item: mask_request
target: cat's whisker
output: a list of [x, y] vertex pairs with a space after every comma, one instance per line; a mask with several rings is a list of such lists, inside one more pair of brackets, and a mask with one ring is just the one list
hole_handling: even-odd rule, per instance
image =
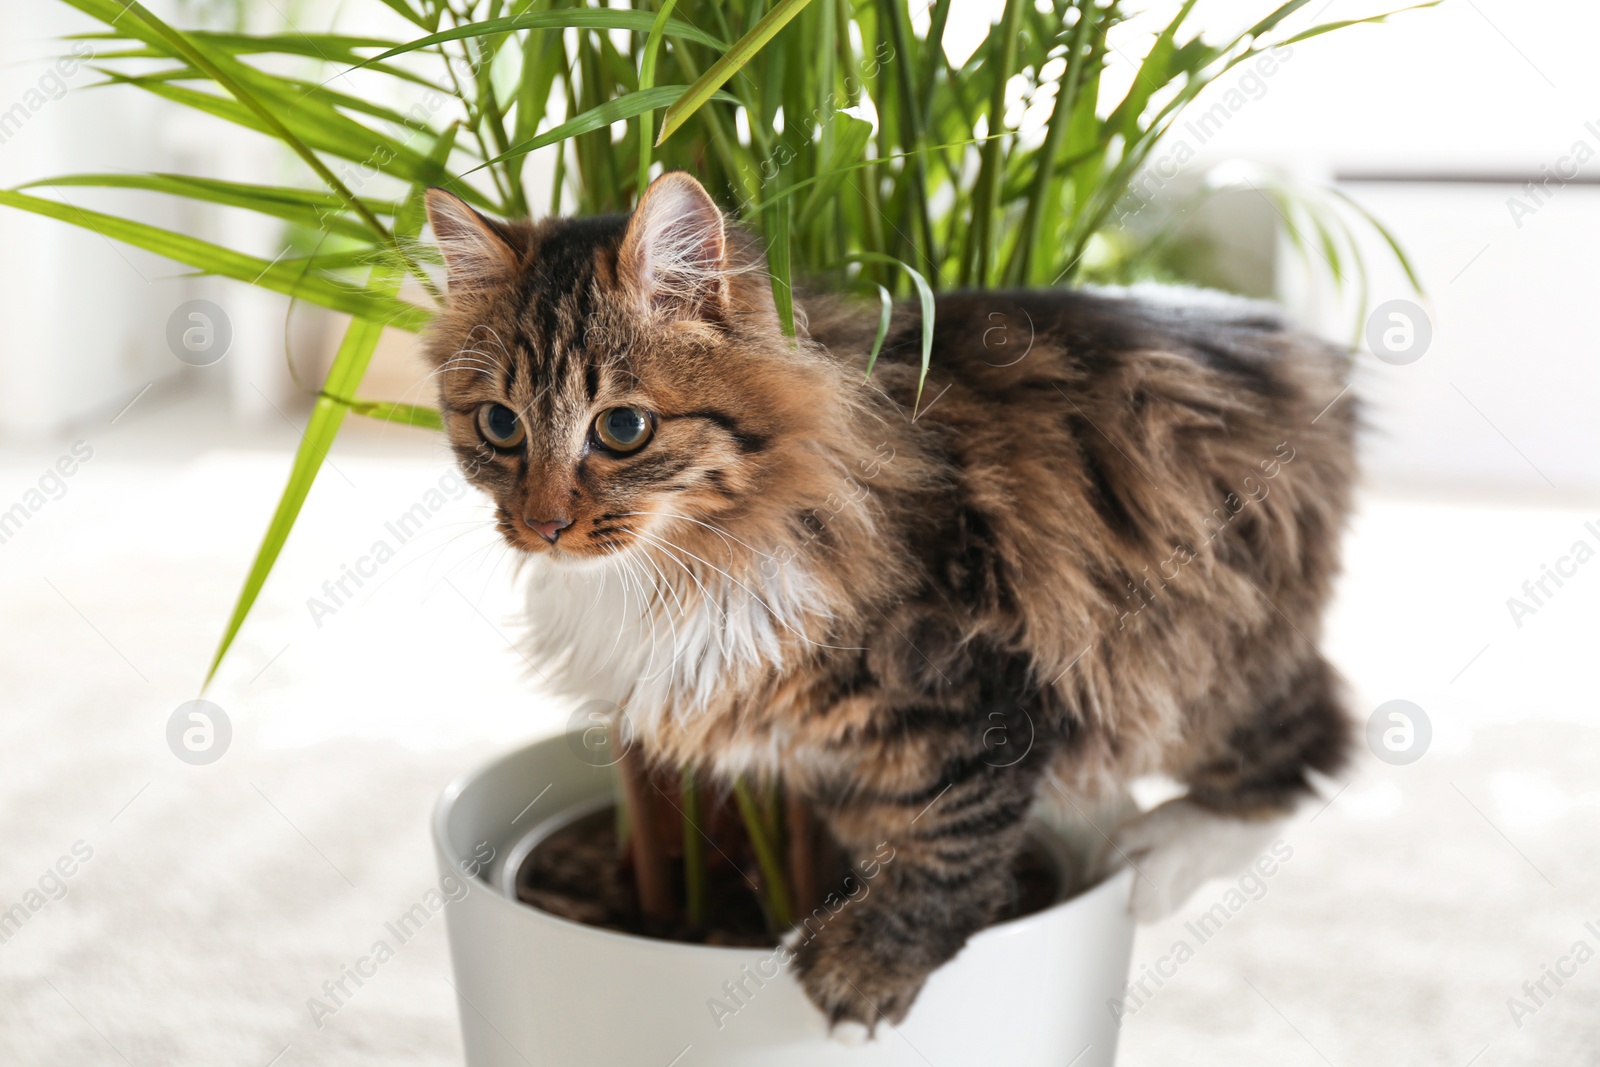
[[[370, 585], [364, 585], [368, 590], [369, 597], [375, 594], [414, 565], [431, 560], [452, 543], [485, 529], [487, 524], [463, 521], [448, 525], [471, 525], [471, 528], [456, 534], [449, 540], [433, 546], [419, 549], [414, 558], [407, 559], [391, 570], [385, 569], [381, 578], [375, 581], [369, 579]], [[407, 544], [411, 544], [426, 531], [420, 531]], [[494, 546], [492, 540], [485, 548]]]
[[475, 363], [480, 364], [490, 369], [504, 369], [505, 365], [503, 361], [492, 353], [476, 348], [461, 348], [442, 365], [447, 368], [459, 363]]
[[469, 339], [481, 329], [491, 335], [495, 344], [500, 350], [501, 353], [509, 358], [510, 354], [503, 340], [493, 326], [485, 323], [479, 323], [469, 335]]
[[504, 371], [506, 367], [505, 363], [491, 353], [486, 352], [480, 349], [461, 349], [441, 366], [441, 370], [452, 369], [459, 365], [470, 365], [482, 367], [486, 371]]
[[[626, 572], [616, 571], [623, 598], [623, 610], [618, 621], [617, 634], [601, 666], [609, 665], [621, 645], [621, 641], [626, 631], [630, 614], [627, 609], [630, 588], [626, 580]], [[603, 570], [602, 577], [606, 576]]]
[[[664, 600], [660, 600], [661, 612], [665, 617], [671, 632], [673, 655], [669, 665], [676, 661], [677, 656], [683, 645], [677, 622], [670, 610], [670, 606]], [[683, 617], [685, 611], [682, 600], [675, 587], [668, 579], [655, 560], [646, 553], [639, 553], [637, 559], [652, 568], [678, 601], [679, 607], [679, 617]], [[657, 620], [652, 613], [652, 634], [654, 635]], [[659, 588], [651, 578], [652, 587], [656, 589], [659, 598]]]
[[647, 553], [639, 553], [639, 558], [652, 567], [661, 578], [662, 582], [673, 595], [678, 604], [680, 618], [685, 616], [687, 609], [681, 596], [678, 592], [676, 584], [672, 582], [661, 569], [657, 561]]
[[674, 549], [682, 552], [706, 566], [710, 567], [740, 587], [768, 612], [777, 623], [792, 633], [805, 644], [814, 647], [834, 650], [861, 651], [860, 646], [836, 646], [814, 640], [794, 626], [765, 600], [737, 578], [679, 545], [671, 544]]
[[721, 610], [720, 604], [693, 569], [686, 564], [676, 553], [685, 550], [653, 534], [643, 531], [637, 531], [635, 536], [664, 555], [670, 561], [677, 564], [694, 583], [699, 590], [702, 601], [709, 603]]
[[729, 545], [731, 555], [731, 542], [736, 543], [763, 558], [777, 560], [775, 556], [760, 550], [732, 534], [710, 523], [679, 513], [663, 511], [653, 512], [633, 512], [623, 513], [622, 517], [633, 517], [637, 516], [650, 517], [657, 516], [677, 519], [693, 523], [703, 527], [722, 538], [725, 544]]
[[[701, 600], [716, 610], [725, 624], [729, 621], [727, 610], [709, 591], [694, 570], [673, 552], [671, 547], [656, 543], [656, 547], [683, 570], [700, 590]], [[718, 628], [714, 632], [718, 647], [725, 653], [727, 652], [723, 628]], [[655, 543], [655, 539], [650, 535], [640, 532], [639, 536], [649, 543]]]
[[508, 558], [512, 560], [515, 567], [517, 558], [521, 553], [508, 542], [503, 544], [502, 550], [491, 565], [485, 580], [485, 590], [494, 579], [501, 565], [505, 563]]
[[647, 595], [639, 573], [630, 561], [621, 561], [617, 569], [620, 579], [626, 583], [639, 598], [640, 609], [636, 617], [641, 626], [648, 626], [648, 636], [650, 640], [651, 654], [653, 658], [656, 638], [654, 613], [649, 609], [653, 598]]
[[[676, 657], [676, 652], [679, 646], [676, 624], [668, 614], [667, 620], [672, 636], [671, 649], [673, 653], [662, 667], [652, 672], [649, 668], [655, 663], [660, 640], [659, 633], [660, 612], [652, 610], [646, 613], [650, 627], [651, 647], [649, 660], [644, 671], [641, 675], [641, 680], [653, 680], [663, 672], [670, 670]], [[652, 590], [651, 603], [659, 602], [660, 591], [646, 573], [638, 570], [635, 565], [636, 561], [630, 560], [626, 564], [635, 581], [642, 585], [647, 583]]]
[[[471, 528], [455, 534], [446, 540], [423, 550], [416, 560], [409, 562], [403, 566], [410, 566], [412, 562], [429, 561], [430, 566], [440, 558], [446, 550], [460, 541], [480, 532], [487, 532], [492, 535], [483, 545], [473, 550], [453, 564], [450, 569], [467, 565], [480, 555], [486, 555], [498, 545], [504, 545], [503, 539], [496, 535], [493, 523], [480, 522]], [[427, 577], [431, 578], [431, 570]]]

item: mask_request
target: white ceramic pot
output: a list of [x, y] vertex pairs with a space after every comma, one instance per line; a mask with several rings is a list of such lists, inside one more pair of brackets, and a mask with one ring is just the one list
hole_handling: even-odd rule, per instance
[[[823, 1019], [770, 950], [717, 948], [632, 937], [563, 920], [521, 903], [509, 891], [516, 862], [543, 827], [610, 799], [613, 771], [585, 763], [577, 740], [558, 736], [512, 752], [452, 782], [435, 809], [434, 834], [441, 877], [476, 871], [468, 892], [446, 906], [447, 923], [468, 1067], [914, 1067], [998, 1064], [1013, 1067], [1111, 1067], [1118, 1030], [1107, 1005], [1126, 981], [1134, 929], [1126, 908], [1132, 877], [1127, 870], [1041, 912], [986, 929], [931, 977], [903, 1025], [879, 1027], [877, 1040], [852, 1048], [829, 1038]], [[1060, 836], [1038, 824], [1033, 831], [1051, 848], [1061, 847]], [[734, 1000], [725, 985], [744, 988]], [[494, 859], [477, 869], [490, 848]]]

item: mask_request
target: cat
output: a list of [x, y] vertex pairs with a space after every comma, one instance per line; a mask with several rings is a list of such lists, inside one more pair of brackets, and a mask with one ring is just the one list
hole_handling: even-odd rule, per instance
[[896, 307], [877, 364], [867, 373], [879, 309], [822, 293], [798, 297], [798, 338], [783, 333], [758, 240], [728, 221], [694, 177], [677, 171], [656, 178], [630, 216], [493, 221], [439, 189], [426, 202], [446, 266], [448, 299], [427, 339], [450, 445], [467, 477], [494, 500], [499, 533], [530, 561], [528, 658], [555, 685], [619, 702], [649, 756], [731, 774], [777, 775], [810, 798], [831, 834], [856, 857], [893, 845], [870, 894], [842, 909], [794, 958], [799, 981], [830, 1024], [862, 1032], [903, 1019], [927, 978], [992, 917], [1034, 803], [1048, 797], [1084, 811], [1143, 775], [1166, 774], [1188, 790], [1121, 832], [1115, 847], [1138, 868], [1133, 907], [1145, 914], [1172, 908], [1198, 880], [1249, 859], [1252, 836], [1338, 770], [1351, 738], [1334, 671], [1315, 647], [1350, 500], [1357, 419], [1346, 352], [1290, 330], [1273, 310], [1250, 302], [1125, 291], [958, 292], [937, 297], [930, 370], [920, 386], [922, 318], [916, 302]]

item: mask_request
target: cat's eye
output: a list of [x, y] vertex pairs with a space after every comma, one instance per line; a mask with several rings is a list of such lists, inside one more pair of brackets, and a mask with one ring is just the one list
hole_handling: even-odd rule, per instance
[[604, 411], [597, 417], [594, 429], [600, 444], [611, 451], [625, 453], [636, 451], [648, 441], [652, 432], [652, 425], [648, 415], [642, 410], [632, 407], [618, 407]]
[[496, 403], [485, 403], [478, 408], [477, 423], [480, 434], [491, 444], [499, 448], [513, 448], [522, 442], [525, 436], [523, 424], [514, 411], [504, 405]]

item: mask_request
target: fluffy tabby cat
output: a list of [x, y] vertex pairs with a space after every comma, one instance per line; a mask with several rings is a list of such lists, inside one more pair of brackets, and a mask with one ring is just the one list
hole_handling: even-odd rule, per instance
[[1201, 878], [1247, 860], [1227, 830], [1281, 814], [1342, 760], [1348, 737], [1332, 671], [1315, 647], [1351, 489], [1354, 418], [1343, 354], [1289, 330], [1268, 310], [1241, 302], [1066, 291], [956, 293], [939, 298], [930, 374], [918, 404], [921, 322], [916, 305], [897, 308], [877, 367], [865, 374], [878, 314], [838, 300], [805, 298], [798, 344], [782, 335], [757, 242], [729, 224], [694, 178], [678, 172], [657, 179], [632, 216], [495, 222], [435, 189], [429, 215], [448, 267], [449, 303], [430, 336], [450, 442], [469, 478], [494, 499], [502, 535], [532, 560], [531, 657], [567, 689], [622, 702], [647, 753], [728, 773], [776, 773], [811, 797], [835, 838], [863, 857], [887, 840], [895, 850], [865, 898], [842, 909], [795, 959], [805, 990], [833, 1024], [901, 1020], [932, 970], [952, 957], [1008, 893], [1008, 867], [1034, 802], [1058, 794], [1084, 810], [1138, 776], [1165, 773], [1188, 790], [1124, 832], [1120, 848], [1140, 870], [1134, 906], [1145, 913], [1173, 906]]

